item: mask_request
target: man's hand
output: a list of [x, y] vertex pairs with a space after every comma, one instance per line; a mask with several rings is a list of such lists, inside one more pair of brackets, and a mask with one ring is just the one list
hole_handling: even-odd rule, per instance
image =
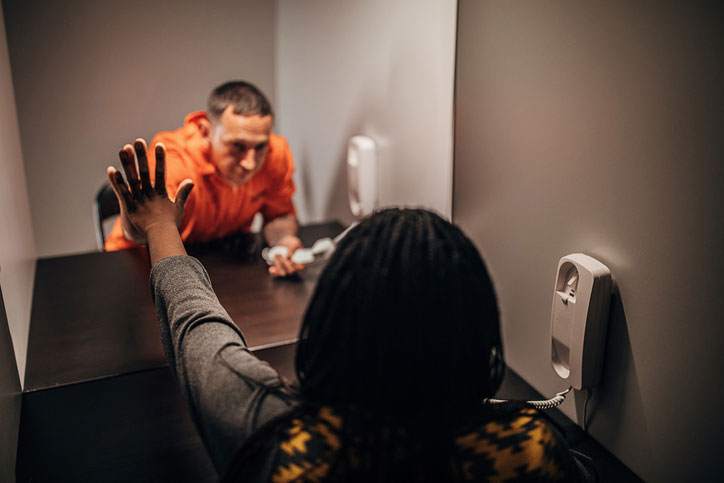
[[304, 265], [292, 261], [291, 258], [295, 251], [303, 246], [302, 242], [296, 235], [298, 231], [298, 226], [296, 218], [293, 214], [288, 214], [273, 219], [265, 224], [263, 228], [264, 236], [270, 247], [279, 246], [283, 246], [287, 248], [287, 256], [277, 255], [273, 261], [273, 265], [269, 267], [269, 272], [272, 277], [282, 277], [290, 275], [304, 269]]
[[292, 254], [299, 248], [303, 247], [301, 240], [297, 237], [293, 235], [286, 235], [279, 240], [274, 246], [283, 246], [287, 248], [288, 252], [287, 257], [277, 254], [273, 261], [273, 265], [269, 267], [269, 272], [272, 277], [282, 277], [294, 274], [295, 273], [304, 269], [304, 265], [292, 261], [291, 258]]
[[119, 201], [123, 232], [127, 239], [139, 244], [147, 243], [150, 232], [157, 228], [162, 231], [172, 225], [177, 230], [180, 225], [185, 204], [193, 186], [192, 180], [188, 179], [184, 180], [179, 187], [174, 202], [167, 197], [165, 182], [165, 148], [160, 142], [155, 146], [156, 162], [155, 186], [151, 183], [146, 152], [146, 142], [142, 139], [137, 139], [133, 146], [125, 144], [119, 155], [128, 183], [125, 182], [121, 173], [111, 166], [107, 171], [109, 180]]

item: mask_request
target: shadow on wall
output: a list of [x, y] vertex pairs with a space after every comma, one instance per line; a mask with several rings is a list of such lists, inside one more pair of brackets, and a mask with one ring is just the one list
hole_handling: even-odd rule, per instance
[[354, 110], [357, 114], [344, 132], [344, 142], [337, 146], [334, 154], [332, 168], [334, 172], [331, 178], [333, 180], [328, 190], [326, 202], [323, 211], [325, 219], [337, 219], [347, 226], [355, 220], [349, 207], [349, 188], [347, 166], [348, 141], [355, 135], [363, 135], [371, 137], [376, 143], [378, 170], [378, 197], [381, 170], [383, 165], [383, 158], [380, 146], [380, 138], [377, 134], [372, 120], [376, 118], [376, 111], [369, 107], [377, 103], [368, 101], [377, 99], [373, 92], [366, 92], [359, 99], [365, 99], [369, 102], [358, 102]]
[[[303, 141], [294, 155], [297, 173], [296, 179], [298, 196], [296, 208], [300, 223], [320, 222], [330, 220], [337, 220], [344, 224], [350, 224], [353, 218], [348, 207], [348, 187], [346, 166], [347, 162], [347, 146], [345, 142], [343, 146], [338, 147], [333, 157], [334, 162], [331, 167], [332, 174], [330, 187], [326, 190], [327, 196], [324, 206], [318, 206], [314, 195], [315, 189], [324, 190], [319, 185], [319, 181], [314, 179], [314, 171], [310, 166], [314, 161]], [[321, 216], [315, 216], [316, 213], [321, 213]], [[355, 134], [349, 134], [347, 139]]]
[[[347, 162], [348, 146], [346, 142], [338, 148], [338, 151], [334, 157], [337, 161], [334, 165], [334, 182], [328, 194], [325, 210], [328, 219], [338, 219], [347, 225], [353, 222], [355, 218], [351, 211], [349, 200], [349, 182]], [[385, 179], [388, 173], [387, 169], [390, 143], [387, 137], [379, 133], [372, 122], [363, 120], [372, 118], [363, 111], [352, 125], [353, 127], [347, 130], [345, 139], [348, 140], [357, 135], [363, 135], [371, 138], [375, 143], [377, 170], [377, 204], [375, 209], [381, 209], [390, 205], [381, 193]]]
[[298, 195], [301, 199], [301, 203], [296, 203], [297, 214], [300, 222], [308, 222], [310, 219], [310, 213], [314, 213], [314, 199], [312, 195], [313, 183], [312, 174], [307, 164], [310, 157], [304, 140], [303, 139], [297, 153], [294, 153], [295, 161], [295, 168], [298, 172], [297, 181], [298, 185], [297, 190]]
[[392, 205], [389, 193], [396, 192], [395, 187], [400, 188], [393, 172], [394, 163], [391, 162], [392, 143], [389, 134], [395, 132], [395, 125], [390, 116], [395, 113], [388, 99], [398, 98], [389, 89], [394, 83], [391, 77], [381, 90], [373, 78], [368, 79], [366, 87], [358, 97], [354, 111], [356, 114], [345, 131], [344, 143], [337, 147], [337, 151], [333, 157], [336, 161], [334, 165], [334, 181], [329, 190], [324, 211], [326, 219], [338, 219], [347, 225], [355, 220], [349, 208], [349, 192], [347, 166], [347, 141], [357, 135], [369, 136], [375, 143], [377, 167], [377, 209]]
[[[332, 179], [334, 180], [330, 190], [328, 193], [327, 202], [324, 211], [332, 219], [340, 219], [346, 226], [354, 219], [351, 214], [349, 207], [349, 190], [347, 172], [347, 145], [346, 143], [338, 148], [340, 152], [333, 158], [339, 160], [334, 165], [335, 173]], [[345, 139], [349, 139], [356, 134], [348, 132]]]
[[[621, 461], [628, 466], [652, 467], [652, 448], [633, 354], [623, 302], [618, 284], [614, 281], [610, 310], [604, 366], [601, 384], [593, 389], [587, 412], [588, 428], [589, 432], [606, 447], [619, 447], [624, 449], [619, 453]], [[582, 391], [575, 391], [576, 420], [583, 426], [584, 408], [587, 393]], [[627, 432], [641, 435], [640, 439], [625, 441], [620, 438], [620, 427], [629, 427]], [[635, 460], [644, 464], [632, 465]], [[612, 421], [618, 421], [619, 425], [611, 424]]]

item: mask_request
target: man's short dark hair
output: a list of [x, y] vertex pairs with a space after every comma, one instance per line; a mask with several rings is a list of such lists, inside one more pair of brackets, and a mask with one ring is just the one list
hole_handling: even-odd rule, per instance
[[253, 115], [259, 115], [263, 117], [269, 115], [273, 116], [271, 105], [266, 97], [257, 87], [250, 83], [243, 81], [231, 81], [223, 84], [214, 89], [209, 96], [207, 103], [207, 114], [210, 120], [214, 121], [218, 121], [223, 113], [229, 105], [233, 105], [233, 112], [238, 115], [250, 116]]

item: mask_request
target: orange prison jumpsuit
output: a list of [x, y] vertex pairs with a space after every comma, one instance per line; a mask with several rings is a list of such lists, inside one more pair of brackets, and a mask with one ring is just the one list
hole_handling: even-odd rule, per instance
[[[182, 239], [191, 243], [211, 241], [238, 231], [249, 231], [253, 218], [259, 211], [267, 222], [282, 215], [295, 214], [295, 210], [291, 199], [295, 189], [292, 179], [294, 168], [292, 153], [285, 139], [275, 134], [270, 134], [268, 153], [262, 166], [246, 184], [236, 186], [220, 177], [210, 159], [197, 123], [206, 117], [205, 111], [197, 111], [186, 116], [184, 126], [174, 131], [158, 133], [149, 144], [148, 155], [150, 174], [153, 180], [155, 169], [155, 143], [162, 142], [166, 148], [166, 183], [169, 196], [174, 197], [180, 183], [187, 178], [191, 178], [195, 185], [187, 202], [180, 230]], [[124, 238], [119, 218], [114, 225], [105, 242], [105, 249], [109, 251], [138, 246]]]

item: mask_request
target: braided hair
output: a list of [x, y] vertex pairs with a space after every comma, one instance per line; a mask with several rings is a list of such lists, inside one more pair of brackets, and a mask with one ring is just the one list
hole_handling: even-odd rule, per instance
[[419, 209], [386, 209], [371, 216], [354, 227], [341, 242], [325, 268], [303, 318], [295, 360], [301, 405], [267, 423], [244, 444], [227, 475], [227, 481], [238, 481], [238, 476], [252, 469], [265, 440], [289, 424], [291, 420], [316, 411], [321, 406], [330, 406], [342, 417], [341, 446], [329, 464], [325, 481], [463, 481], [463, 472], [454, 447], [454, 437], [463, 428], [476, 427], [490, 416], [481, 399], [493, 396], [502, 381], [504, 368], [497, 303], [493, 286], [479, 252], [461, 230], [432, 212]]
[[296, 368], [302, 399], [308, 403], [330, 405], [343, 414], [351, 408], [373, 416], [379, 427], [403, 426], [410, 437], [419, 443], [426, 458], [449, 453], [452, 435], [461, 425], [470, 424], [481, 411], [481, 399], [493, 396], [500, 384], [504, 370], [497, 303], [493, 286], [479, 252], [461, 230], [432, 212], [419, 209], [388, 209], [377, 213], [354, 227], [340, 243], [324, 271], [303, 319], [296, 355]]

